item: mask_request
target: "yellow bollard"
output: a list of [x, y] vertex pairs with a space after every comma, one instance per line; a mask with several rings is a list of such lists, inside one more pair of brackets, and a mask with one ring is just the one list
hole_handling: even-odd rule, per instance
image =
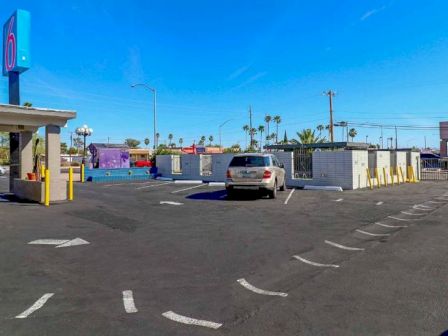
[[40, 174], [42, 179], [45, 178], [45, 165], [43, 164], [42, 163], [41, 168]]
[[372, 191], [373, 188], [372, 180], [371, 177], [370, 170], [371, 169], [367, 168], [367, 175], [369, 186]]
[[377, 187], [380, 188], [381, 182], [379, 176], [378, 170], [379, 169], [375, 168], [375, 176], [377, 183]]
[[405, 183], [405, 179], [403, 173], [402, 168], [400, 165], [399, 169], [402, 179], [402, 183]]
[[50, 172], [47, 168], [45, 171], [45, 197], [44, 202], [45, 200], [45, 206], [49, 207], [50, 205]]
[[84, 183], [85, 181], [85, 165], [83, 164], [81, 164], [81, 183]]
[[386, 173], [386, 169], [387, 168], [383, 167], [383, 174], [384, 180], [384, 184], [387, 188], [388, 184], [388, 177]]
[[391, 182], [392, 186], [394, 186], [394, 171], [393, 167], [390, 167]]
[[73, 192], [73, 169], [71, 166], [69, 169], [69, 187], [68, 185], [69, 191], [68, 200], [71, 201], [72, 201], [74, 197]]

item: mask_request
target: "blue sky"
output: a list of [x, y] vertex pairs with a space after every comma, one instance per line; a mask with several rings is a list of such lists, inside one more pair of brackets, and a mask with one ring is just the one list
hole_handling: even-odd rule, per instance
[[[15, 8], [28, 9], [32, 15], [32, 68], [22, 75], [22, 101], [31, 101], [34, 106], [77, 110], [79, 116], [62, 131], [66, 142], [69, 132], [85, 123], [94, 129], [93, 142], [122, 142], [124, 138], [131, 137], [142, 140], [153, 133], [151, 94], [141, 89], [130, 89], [130, 83], [145, 82], [158, 89], [158, 124], [162, 143], [170, 132], [189, 145], [202, 135], [218, 137], [218, 124], [230, 119], [222, 130], [223, 144], [246, 143], [242, 126], [248, 123], [248, 105], [252, 106], [255, 125], [263, 124], [264, 114], [281, 115], [280, 135], [286, 130], [291, 139], [298, 130], [328, 123], [328, 101], [321, 92], [330, 88], [338, 92], [334, 103], [335, 121], [370, 122], [391, 125], [437, 126], [439, 120], [448, 120], [448, 39], [447, 2], [443, 0], [422, 1], [406, 0], [367, 1], [351, 0], [341, 1], [126, 1], [103, 0], [51, 1], [16, 0], [2, 5], [0, 19], [4, 22]], [[399, 131], [399, 146], [423, 145], [425, 135], [430, 146], [438, 146], [439, 132], [435, 129]], [[358, 139], [379, 143], [379, 129], [358, 127]], [[0, 101], [7, 103], [7, 78], [0, 79]], [[384, 138], [394, 136], [394, 130], [384, 129]], [[341, 138], [341, 130], [336, 128], [336, 141]]]

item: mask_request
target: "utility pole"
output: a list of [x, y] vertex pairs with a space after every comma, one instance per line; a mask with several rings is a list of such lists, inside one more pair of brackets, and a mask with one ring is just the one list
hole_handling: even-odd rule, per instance
[[395, 126], [395, 149], [398, 149], [398, 139], [397, 126]]
[[252, 128], [253, 130], [252, 125], [252, 110], [250, 105], [249, 108], [249, 128], [250, 138], [250, 142], [249, 149], [252, 149], [253, 143], [253, 133]]
[[334, 143], [334, 134], [333, 115], [333, 98], [336, 94], [334, 91], [330, 90], [328, 92], [324, 92], [323, 94], [329, 97], [329, 105], [330, 117], [329, 130], [330, 142]]
[[424, 137], [424, 148], [426, 149], [427, 148], [426, 137], [425, 135]]

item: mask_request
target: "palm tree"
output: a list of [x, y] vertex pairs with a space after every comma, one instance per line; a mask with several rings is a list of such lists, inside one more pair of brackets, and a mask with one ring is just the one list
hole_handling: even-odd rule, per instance
[[249, 126], [248, 125], [244, 125], [243, 128], [242, 128], [245, 133], [245, 139], [246, 149], [247, 147], [247, 139], [249, 128]]
[[252, 141], [251, 139], [250, 149], [252, 150], [256, 149], [254, 148], [256, 143], [259, 143], [254, 139], [254, 135], [258, 134], [257, 133], [257, 129], [256, 128], [252, 128], [250, 131], [251, 137]]
[[281, 122], [282, 121], [280, 116], [279, 115], [275, 115], [277, 116], [274, 116], [273, 120], [276, 124], [276, 135], [275, 140], [276, 138], [276, 142], [278, 145], [278, 129], [279, 125]]
[[274, 140], [276, 138], [276, 134], [275, 133], [271, 133], [270, 137], [269, 135], [270, 140]]
[[319, 137], [315, 135], [315, 131], [310, 129], [305, 129], [300, 132], [297, 132], [297, 137], [298, 135], [299, 140], [295, 140], [293, 141], [297, 143], [306, 144], [321, 143], [325, 142], [325, 138], [319, 138]]
[[263, 133], [265, 129], [266, 128], [262, 125], [261, 124], [258, 128], [258, 130], [260, 134], [260, 152], [262, 151], [262, 147]]
[[213, 143], [214, 138], [211, 134], [208, 139], [209, 141], [209, 145], [211, 148], [212, 145], [212, 141]]
[[156, 142], [155, 146], [157, 146], [154, 148], [157, 148], [159, 143], [160, 133], [156, 133]]
[[356, 138], [357, 132], [355, 128], [351, 128], [349, 131], [349, 135], [351, 138], [352, 143], [355, 136]]
[[321, 124], [316, 127], [316, 128], [319, 132], [319, 137], [321, 137], [321, 134], [325, 127], [325, 126]]
[[150, 142], [149, 138], [145, 138], [144, 140], [144, 144], [145, 144], [147, 148]]
[[269, 134], [270, 122], [272, 121], [272, 117], [270, 115], [266, 115], [264, 121], [266, 122], [267, 128], [267, 134]]
[[183, 138], [179, 138], [178, 142], [179, 142], [180, 147], [182, 148], [183, 140]]
[[168, 143], [169, 147], [171, 147], [171, 145], [173, 138], [173, 134], [170, 133], [168, 136], [169, 144]]
[[206, 138], [205, 136], [201, 136], [201, 137], [198, 144], [201, 146], [203, 146], [205, 144]]

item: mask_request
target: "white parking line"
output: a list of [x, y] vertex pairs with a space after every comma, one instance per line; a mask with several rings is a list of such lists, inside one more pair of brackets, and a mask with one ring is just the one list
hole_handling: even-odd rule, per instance
[[133, 294], [132, 290], [126, 290], [122, 292], [123, 298], [123, 302], [126, 313], [134, 313], [138, 312], [134, 302]]
[[337, 243], [326, 240], [324, 242], [329, 245], [342, 249], [352, 251], [360, 251], [365, 250], [364, 248], [360, 248], [352, 247], [345, 246]]
[[275, 296], [287, 297], [289, 295], [286, 293], [269, 291], [257, 288], [249, 283], [243, 278], [242, 279], [238, 279], [237, 282], [247, 289], [258, 294], [264, 295]]
[[412, 208], [416, 210], [425, 211], [431, 211], [434, 209], [423, 205], [413, 205], [413, 207]]
[[204, 184], [199, 184], [201, 185], [197, 185], [195, 186], [182, 189], [173, 191], [172, 193], [175, 194], [173, 193], [178, 193], [184, 191], [185, 191], [197, 188], [204, 186]]
[[376, 222], [373, 224], [378, 225], [383, 227], [392, 228], [404, 228], [409, 227], [405, 225], [401, 226], [395, 226], [381, 223], [377, 222]]
[[418, 219], [406, 219], [393, 216], [388, 216], [388, 218], [389, 218], [400, 221], [411, 221], [420, 220]]
[[180, 315], [171, 311], [166, 312], [161, 315], [171, 320], [181, 323], [189, 325], [195, 325], [209, 328], [213, 329], [217, 329], [221, 327], [222, 325], [223, 324], [219, 323], [203, 320], [196, 319]]
[[422, 213], [424, 214], [420, 213], [416, 214], [417, 213], [412, 213], [405, 211], [401, 211], [402, 214], [414, 216], [423, 216], [427, 214]]
[[144, 186], [136, 188], [136, 190], [144, 189], [149, 188], [160, 186], [167, 185], [167, 184], [171, 184], [174, 182], [164, 182], [166, 183], [153, 184], [146, 186]]
[[439, 204], [446, 204], [446, 202], [433, 201], [429, 200], [431, 201], [427, 201], [428, 203]]
[[339, 268], [339, 265], [331, 264], [323, 264], [314, 262], [301, 257], [297, 255], [294, 255], [293, 258], [294, 258], [308, 264], [319, 267], [328, 267]]
[[375, 236], [390, 236], [390, 234], [376, 234], [368, 232], [358, 229], [355, 230], [355, 231], [366, 235]]
[[28, 242], [28, 244], [35, 245], [60, 245], [68, 242], [69, 240], [48, 239], [39, 239], [37, 240], [36, 240]]
[[152, 184], [158, 181], [154, 180], [150, 180], [152, 181], [142, 182], [136, 182], [118, 183], [114, 183], [102, 185], [102, 187], [110, 187], [114, 186], [129, 185], [141, 185]]
[[169, 201], [160, 201], [160, 204], [163, 205], [163, 204], [170, 205], [177, 205], [175, 206], [183, 205], [184, 203]]
[[384, 204], [382, 203], [384, 202], [380, 201], [375, 204], [378, 206]]
[[292, 195], [295, 191], [294, 187], [289, 194], [287, 198], [284, 203], [285, 205], [288, 204], [289, 201]]
[[340, 202], [343, 201], [343, 198], [340, 198], [332, 201], [336, 202]]
[[46, 293], [39, 299], [29, 308], [20, 314], [14, 317], [20, 319], [26, 318], [35, 311], [43, 307], [43, 305], [55, 294], [53, 293]]

